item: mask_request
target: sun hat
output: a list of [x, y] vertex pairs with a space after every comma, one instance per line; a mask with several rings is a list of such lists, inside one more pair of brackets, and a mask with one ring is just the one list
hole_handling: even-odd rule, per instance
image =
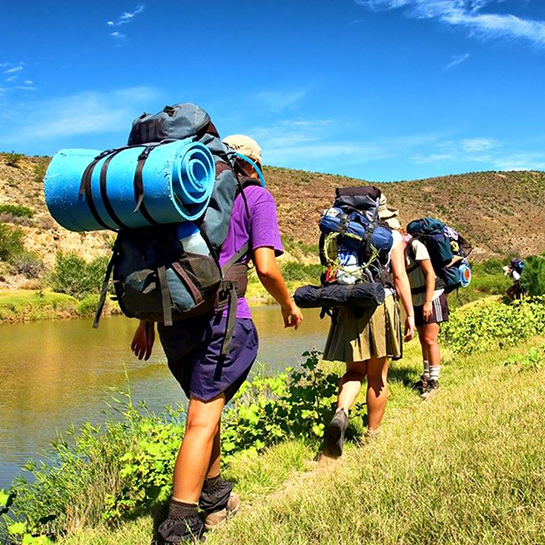
[[380, 199], [379, 209], [378, 210], [379, 218], [387, 223], [390, 228], [397, 230], [401, 229], [401, 225], [398, 218], [399, 214], [399, 210], [397, 209], [388, 207], [387, 203], [387, 199], [384, 193], [382, 193]]
[[223, 142], [236, 151], [248, 157], [259, 165], [262, 165], [262, 152], [261, 148], [255, 140], [250, 137], [243, 135], [232, 135], [223, 139]]

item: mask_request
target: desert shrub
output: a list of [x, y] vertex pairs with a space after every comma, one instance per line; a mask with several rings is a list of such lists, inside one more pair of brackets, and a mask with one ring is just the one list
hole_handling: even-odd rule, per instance
[[5, 213], [10, 214], [15, 217], [21, 217], [32, 218], [34, 215], [34, 211], [26, 206], [10, 204], [2, 204], [0, 207], [0, 213]]
[[77, 308], [77, 312], [80, 317], [89, 317], [93, 316], [95, 312], [99, 302], [100, 294], [92, 294], [88, 295], [79, 302]]
[[19, 161], [23, 158], [23, 154], [19, 153], [16, 153], [12, 151], [11, 153], [7, 152], [5, 152], [2, 154], [5, 159], [6, 165], [19, 168]]
[[545, 253], [544, 255], [531, 257], [525, 260], [525, 267], [521, 279], [521, 284], [525, 289], [527, 294], [531, 296], [540, 296], [545, 295]]
[[35, 164], [33, 168], [34, 174], [34, 183], [43, 183], [44, 178], [50, 161], [49, 157], [40, 157], [37, 164]]
[[16, 273], [21, 274], [28, 278], [33, 279], [39, 278], [39, 276], [44, 272], [44, 265], [42, 261], [36, 253], [25, 250], [18, 253], [11, 258], [10, 261]]
[[0, 260], [7, 261], [24, 251], [24, 231], [19, 227], [11, 226], [4, 223], [0, 223]]
[[77, 299], [82, 300], [89, 295], [99, 293], [101, 288], [108, 261], [108, 257], [98, 257], [89, 262], [73, 253], [67, 253], [59, 252], [56, 257], [55, 265], [51, 277], [51, 284], [54, 291], [67, 294]]

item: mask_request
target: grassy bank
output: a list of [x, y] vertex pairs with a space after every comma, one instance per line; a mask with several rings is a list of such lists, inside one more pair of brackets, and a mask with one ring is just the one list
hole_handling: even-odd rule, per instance
[[[272, 447], [259, 456], [237, 456], [230, 465], [228, 475], [236, 481], [244, 503], [241, 513], [222, 529], [208, 536], [208, 543], [266, 544], [357, 543], [528, 543], [542, 543], [545, 527], [545, 445], [541, 439], [544, 427], [545, 371], [525, 369], [524, 364], [505, 366], [506, 358], [542, 345], [544, 338], [537, 338], [515, 349], [504, 351], [495, 350], [477, 358], [450, 356], [444, 370], [441, 391], [431, 402], [423, 403], [408, 387], [408, 382], [416, 378], [420, 370], [418, 350], [414, 342], [408, 351], [408, 357], [393, 367], [391, 374], [391, 395], [380, 440], [363, 446], [352, 442], [341, 462], [319, 469], [312, 460], [318, 444], [295, 439]], [[61, 542], [65, 545], [148, 545], [153, 542], [154, 519], [145, 515], [114, 529], [103, 526], [82, 530]]]
[[[69, 295], [53, 292], [49, 290], [0, 290], [0, 324], [56, 319], [66, 319], [92, 316], [95, 311], [98, 300], [98, 295], [91, 295], [79, 300]], [[104, 315], [119, 313], [118, 307], [109, 300]]]

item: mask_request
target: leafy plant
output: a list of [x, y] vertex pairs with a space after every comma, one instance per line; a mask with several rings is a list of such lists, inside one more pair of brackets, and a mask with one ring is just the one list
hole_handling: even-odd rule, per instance
[[521, 284], [529, 296], [541, 296], [545, 295], [545, 253], [544, 255], [531, 257], [525, 260], [525, 267], [521, 279]]
[[36, 253], [25, 250], [12, 257], [10, 261], [16, 273], [24, 275], [25, 277], [34, 279], [39, 278], [44, 270], [44, 264]]
[[289, 261], [281, 264], [281, 268], [282, 274], [285, 280], [290, 281], [294, 281], [314, 283], [319, 283], [322, 270], [322, 266], [319, 264], [305, 264], [295, 261]]
[[73, 253], [64, 254], [63, 252], [59, 252], [56, 257], [55, 265], [51, 277], [52, 287], [55, 292], [67, 294], [81, 300], [89, 295], [99, 293], [101, 288], [108, 261], [108, 257], [98, 257], [89, 262]]
[[531, 348], [526, 355], [511, 356], [505, 363], [506, 366], [512, 365], [520, 367], [521, 369], [530, 370], [538, 370], [545, 367], [545, 344], [537, 348]]
[[513, 346], [528, 338], [545, 333], [545, 297], [528, 298], [523, 301], [516, 301], [511, 304], [505, 304], [496, 300], [485, 300], [468, 307], [458, 309], [451, 314], [450, 321], [444, 324], [442, 335], [447, 344], [456, 352], [466, 354], [477, 352], [484, 352], [493, 347]]
[[0, 260], [8, 261], [11, 258], [24, 251], [24, 231], [19, 227], [14, 227], [0, 222]]

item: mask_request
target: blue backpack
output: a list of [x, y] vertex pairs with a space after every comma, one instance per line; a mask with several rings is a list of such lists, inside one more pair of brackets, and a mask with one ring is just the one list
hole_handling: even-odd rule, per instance
[[472, 250], [471, 245], [452, 228], [446, 225], [442, 221], [427, 217], [415, 220], [408, 224], [407, 232], [425, 245], [429, 253], [433, 267], [438, 279], [438, 287], [445, 289], [446, 294], [463, 287], [467, 287], [471, 281], [471, 267], [467, 259]]

